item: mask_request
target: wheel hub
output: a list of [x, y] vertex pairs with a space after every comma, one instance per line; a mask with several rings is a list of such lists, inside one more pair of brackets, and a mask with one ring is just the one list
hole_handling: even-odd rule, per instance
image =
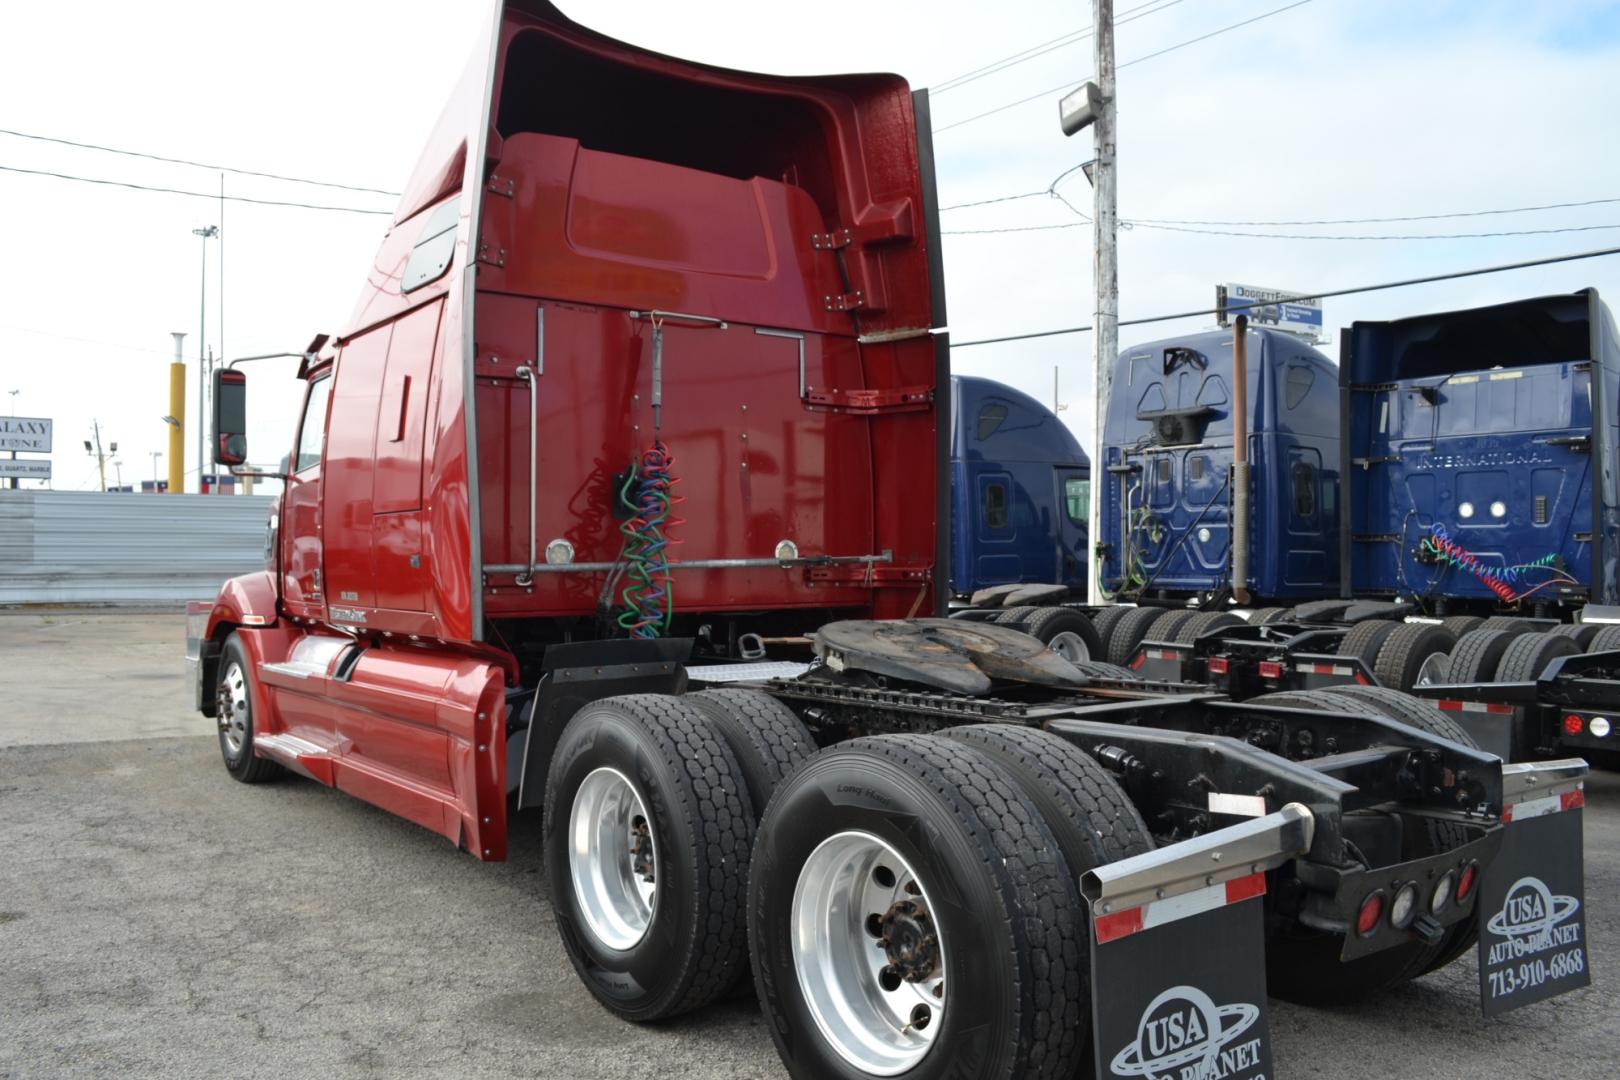
[[915, 983], [932, 978], [938, 970], [940, 958], [939, 941], [930, 916], [925, 907], [916, 900], [901, 900], [890, 907], [881, 919], [879, 944], [885, 951], [891, 970], [905, 981]]
[[591, 772], [576, 791], [569, 819], [569, 871], [575, 897], [588, 928], [605, 947], [626, 951], [639, 943], [649, 930], [656, 907], [657, 846], [642, 797], [628, 777], [616, 769], [604, 766]]

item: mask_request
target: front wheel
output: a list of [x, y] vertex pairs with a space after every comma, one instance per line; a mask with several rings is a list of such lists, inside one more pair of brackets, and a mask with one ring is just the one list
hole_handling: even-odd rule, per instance
[[253, 713], [254, 677], [246, 649], [236, 634], [232, 634], [226, 641], [221, 657], [216, 685], [216, 716], [221, 753], [226, 768], [232, 777], [244, 783], [259, 783], [280, 775], [283, 770], [279, 764], [256, 755], [253, 748], [255, 730]]
[[749, 916], [756, 987], [778, 1050], [794, 1078], [821, 1080], [905, 1075], [910, 1080], [970, 1075], [1003, 1080], [1074, 1075], [1083, 1045], [1084, 958], [1080, 943], [1088, 928], [1054, 834], [1015, 778], [983, 750], [937, 736], [893, 735], [855, 740], [819, 754], [794, 773], [775, 795], [761, 824], [750, 884]]

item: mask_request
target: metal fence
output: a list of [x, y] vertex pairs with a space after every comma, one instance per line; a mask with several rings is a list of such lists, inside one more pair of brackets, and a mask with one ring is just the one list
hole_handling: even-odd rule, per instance
[[265, 541], [271, 497], [24, 491], [0, 491], [0, 604], [43, 603], [158, 603], [212, 598], [224, 579], [263, 567]]

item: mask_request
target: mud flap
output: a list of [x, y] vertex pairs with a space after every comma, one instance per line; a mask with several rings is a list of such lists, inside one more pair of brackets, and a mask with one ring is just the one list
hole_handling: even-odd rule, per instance
[[1482, 1009], [1486, 1016], [1493, 1016], [1591, 984], [1587, 941], [1582, 842], [1585, 762], [1578, 759], [1504, 767], [1504, 839], [1499, 853], [1483, 873], [1480, 887], [1478, 955]]
[[1273, 1074], [1266, 996], [1264, 917], [1265, 871], [1309, 849], [1314, 821], [1308, 809], [1291, 803], [1279, 812], [1091, 871], [1081, 881], [1092, 915], [1091, 973], [1096, 1077], [1114, 1080], [1166, 1078], [1208, 1080], [1264, 1080]]

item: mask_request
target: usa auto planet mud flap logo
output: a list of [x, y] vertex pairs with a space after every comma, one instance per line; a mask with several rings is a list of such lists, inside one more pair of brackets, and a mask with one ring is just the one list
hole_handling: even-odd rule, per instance
[[1570, 809], [1514, 821], [1506, 827], [1502, 849], [1485, 870], [1478, 905], [1480, 928], [1478, 948], [1482, 1009], [1489, 1017], [1590, 984], [1584, 905], [1580, 809]]
[[1264, 967], [1263, 874], [1124, 910], [1093, 909], [1092, 983], [1093, 1037], [1098, 1080], [1268, 1080], [1273, 1074]]
[[1151, 1080], [1212, 1080], [1249, 1074], [1259, 1060], [1261, 1038], [1249, 1036], [1261, 1012], [1257, 1005], [1241, 1003], [1219, 1006], [1198, 987], [1179, 985], [1165, 990], [1150, 1002], [1140, 1021], [1135, 1040], [1114, 1055], [1109, 1068], [1119, 1077], [1142, 1077]]

